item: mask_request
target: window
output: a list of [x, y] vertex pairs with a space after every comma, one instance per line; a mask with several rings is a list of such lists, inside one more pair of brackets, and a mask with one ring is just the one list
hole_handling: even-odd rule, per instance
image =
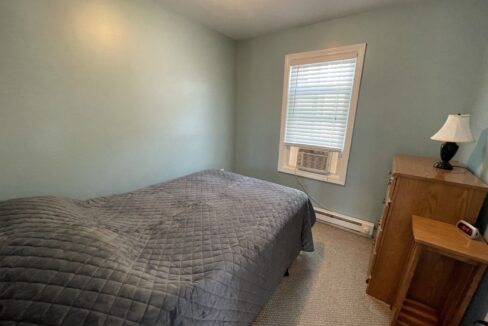
[[278, 171], [344, 185], [346, 180], [347, 168], [356, 108], [366, 45], [365, 43], [344, 47], [287, 55], [285, 59], [285, 70], [280, 145], [278, 165]]

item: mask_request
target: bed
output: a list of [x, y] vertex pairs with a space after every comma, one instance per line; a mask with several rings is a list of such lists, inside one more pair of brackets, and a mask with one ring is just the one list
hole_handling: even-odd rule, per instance
[[313, 251], [311, 228], [315, 221], [313, 209], [305, 193], [294, 189], [228, 172], [207, 170], [132, 192], [83, 201], [56, 197], [31, 197], [0, 202], [0, 325], [248, 325], [253, 321], [280, 281], [289, 266], [301, 251]]

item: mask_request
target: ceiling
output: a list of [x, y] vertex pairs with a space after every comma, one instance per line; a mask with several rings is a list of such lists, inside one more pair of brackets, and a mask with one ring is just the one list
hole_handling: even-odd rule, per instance
[[416, 0], [158, 0], [175, 12], [199, 22], [207, 27], [234, 39], [245, 39], [281, 29], [309, 24], [323, 20], [335, 18], [393, 4], [411, 2]]

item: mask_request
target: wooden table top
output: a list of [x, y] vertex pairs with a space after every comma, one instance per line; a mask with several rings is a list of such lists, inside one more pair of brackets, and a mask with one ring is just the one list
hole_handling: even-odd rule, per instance
[[457, 184], [456, 185], [480, 190], [484, 191], [488, 191], [488, 185], [479, 178], [464, 168], [455, 167], [452, 171], [435, 168], [432, 165], [440, 159], [408, 155], [394, 155], [392, 174], [398, 176], [402, 176], [417, 179], [426, 179], [437, 182]]
[[465, 235], [454, 225], [419, 216], [412, 216], [412, 228], [415, 242], [458, 256], [471, 260], [485, 264], [488, 264], [488, 246], [483, 239], [472, 240]]

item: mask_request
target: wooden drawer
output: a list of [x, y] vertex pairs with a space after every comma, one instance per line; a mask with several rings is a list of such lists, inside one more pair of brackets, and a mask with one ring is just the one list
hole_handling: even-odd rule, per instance
[[388, 181], [386, 194], [385, 197], [385, 203], [388, 203], [392, 201], [394, 189], [396, 184], [396, 178], [394, 177], [390, 177]]
[[[379, 220], [378, 225], [378, 229], [381, 227], [383, 229], [385, 228], [386, 222], [388, 218], [389, 213], [391, 204], [391, 202], [386, 202], [385, 200], [385, 203], [383, 205], [383, 209], [381, 218]], [[378, 236], [375, 237], [378, 238]]]
[[368, 268], [368, 276], [367, 283], [371, 278], [378, 251], [381, 245], [382, 240], [382, 236], [389, 213], [391, 204], [391, 200], [393, 193], [395, 182], [395, 177], [390, 177], [388, 181], [386, 194], [383, 203], [383, 211], [378, 223], [378, 227], [376, 233], [373, 240], [372, 251], [370, 257]]
[[382, 238], [384, 227], [385, 221], [387, 220], [387, 216], [389, 211], [389, 206], [391, 205], [387, 204], [389, 205], [384, 205], [383, 215], [380, 219], [376, 233], [376, 234], [373, 240], [372, 251], [370, 257], [368, 268], [368, 282], [371, 277], [372, 272], [373, 270], [377, 255], [378, 252], [382, 242]]
[[378, 255], [378, 249], [381, 242], [381, 235], [383, 234], [383, 230], [380, 225], [377, 232], [376, 230], [376, 237], [373, 241], [373, 248], [371, 251], [371, 255], [369, 256], [368, 273], [368, 280], [371, 279], [371, 275], [373, 272], [374, 264], [376, 260], [376, 256]]
[[382, 216], [380, 217], [378, 225], [383, 229], [385, 229], [385, 225], [388, 218], [389, 213], [395, 187], [396, 182], [396, 178], [392, 177], [390, 177], [387, 184], [387, 189], [386, 193], [385, 198], [383, 201], [383, 207]]
[[372, 274], [373, 270], [376, 260], [378, 251], [382, 241], [383, 228], [380, 224], [376, 233], [376, 237], [373, 240], [372, 251], [370, 257], [368, 268], [368, 280], [370, 279]]

